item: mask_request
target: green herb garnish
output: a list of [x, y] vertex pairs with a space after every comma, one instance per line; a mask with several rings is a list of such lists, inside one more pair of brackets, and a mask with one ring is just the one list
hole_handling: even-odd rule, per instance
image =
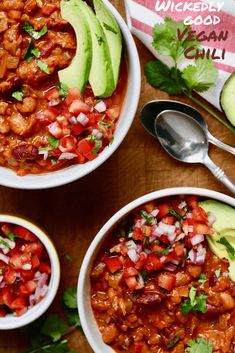
[[206, 301], [207, 297], [205, 294], [201, 294], [198, 296], [196, 295], [197, 289], [193, 287], [190, 290], [189, 294], [189, 298], [184, 300], [181, 308], [183, 315], [185, 315], [189, 313], [190, 311], [195, 312], [200, 312], [205, 313], [207, 309], [206, 305]]
[[23, 30], [29, 34], [30, 36], [36, 40], [40, 38], [46, 34], [48, 30], [46, 25], [44, 25], [40, 31], [38, 31], [34, 30], [34, 29], [30, 24], [26, 22], [23, 27]]
[[69, 88], [68, 88], [67, 84], [66, 84], [62, 82], [61, 82], [57, 84], [56, 87], [57, 88], [62, 101], [64, 101], [66, 98], [67, 97]]
[[115, 34], [117, 34], [117, 32], [114, 28], [107, 24], [108, 23], [103, 22], [103, 25], [106, 30], [110, 31]]
[[141, 216], [141, 217], [145, 219], [146, 223], [151, 223], [149, 222], [153, 221], [154, 217], [150, 215], [144, 210], [140, 210], [139, 212]]
[[24, 95], [25, 94], [21, 91], [14, 91], [11, 95], [12, 97], [19, 101], [23, 101]]
[[202, 272], [198, 278], [198, 282], [201, 284], [205, 283], [207, 279], [206, 275], [203, 273]]
[[47, 74], [51, 73], [50, 72], [49, 68], [46, 62], [42, 61], [43, 60], [38, 60], [37, 63], [37, 65], [41, 71]]
[[0, 239], [0, 245], [1, 245], [8, 248], [9, 250], [10, 248], [9, 244], [5, 241], [6, 240]]
[[154, 251], [154, 254], [159, 255], [157, 254], [161, 254], [165, 255], [169, 254], [169, 252], [170, 248], [165, 248], [167, 249], [163, 249], [158, 251]]
[[173, 208], [170, 208], [169, 213], [170, 214], [177, 218], [177, 219], [181, 219], [182, 218], [180, 214], [176, 212]]
[[172, 339], [168, 345], [167, 344], [166, 348], [169, 349], [173, 347], [179, 342], [180, 338], [181, 337], [175, 336], [174, 339]]
[[225, 237], [222, 237], [217, 241], [216, 242], [225, 246], [227, 252], [230, 259], [233, 260], [235, 259], [235, 250], [234, 248], [228, 241]]
[[47, 139], [50, 145], [51, 149], [54, 149], [58, 147], [60, 143], [60, 140], [58, 139], [53, 136], [48, 136]]
[[217, 280], [221, 275], [221, 269], [217, 269], [216, 271], [215, 269], [215, 273]]
[[7, 236], [9, 240], [14, 241], [16, 237], [14, 233], [13, 232], [9, 232], [5, 235]]
[[147, 281], [149, 278], [148, 273], [146, 269], [145, 269], [141, 271], [140, 272], [141, 276], [143, 277], [144, 281]]
[[38, 58], [40, 57], [40, 53], [39, 49], [34, 47], [33, 42], [33, 41], [32, 39], [27, 49], [26, 53], [24, 57], [24, 60], [28, 61], [26, 62], [30, 62], [32, 61], [34, 57]]
[[198, 339], [193, 339], [188, 341], [186, 351], [188, 353], [212, 353], [213, 351], [213, 346], [211, 341], [209, 341], [204, 338], [196, 338]]

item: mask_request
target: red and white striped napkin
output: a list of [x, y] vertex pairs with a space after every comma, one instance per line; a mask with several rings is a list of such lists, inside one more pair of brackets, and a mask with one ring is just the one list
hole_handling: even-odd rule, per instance
[[[165, 17], [170, 17], [177, 21], [183, 20], [188, 16], [192, 16], [194, 19], [200, 13], [204, 19], [208, 15], [218, 15], [222, 21], [216, 25], [191, 25], [192, 29], [197, 31], [197, 33], [204, 30], [208, 35], [213, 29], [217, 33], [228, 30], [228, 37], [226, 41], [215, 41], [203, 42], [201, 43], [204, 48], [216, 48], [216, 52], [220, 56], [223, 49], [226, 49], [225, 60], [220, 59], [214, 60], [215, 64], [219, 71], [218, 79], [214, 87], [202, 94], [205, 99], [216, 107], [220, 109], [219, 102], [220, 93], [225, 82], [231, 73], [235, 71], [235, 0], [225, 0], [221, 11], [217, 13], [210, 12], [206, 12], [201, 13], [185, 11], [186, 12], [166, 11], [155, 11], [156, 0], [124, 0], [126, 9], [128, 27], [134, 35], [138, 37], [155, 56], [159, 59], [170, 65], [163, 56], [159, 55], [151, 45], [153, 28], [155, 24], [163, 22]], [[190, 0], [190, 2], [197, 2], [212, 3], [215, 8], [217, 7], [217, 0]], [[185, 1], [177, 0], [172, 0], [176, 4]], [[186, 60], [187, 63], [193, 61], [191, 60]], [[222, 1], [218, 0], [221, 5]], [[165, 0], [166, 4], [169, 0]]]

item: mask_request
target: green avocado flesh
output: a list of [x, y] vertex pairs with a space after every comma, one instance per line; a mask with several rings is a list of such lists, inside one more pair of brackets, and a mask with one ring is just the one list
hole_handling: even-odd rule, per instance
[[208, 236], [207, 239], [210, 248], [213, 253], [220, 258], [225, 258], [229, 261], [230, 265], [229, 270], [230, 277], [235, 283], [235, 259], [231, 259], [229, 256], [225, 246], [216, 242], [224, 236], [231, 245], [235, 250], [235, 209], [232, 207], [224, 204], [217, 201], [212, 200], [208, 200], [199, 203], [199, 206], [203, 208], [207, 212], [212, 214], [215, 216], [216, 220], [213, 225], [213, 228], [215, 232], [213, 236]]
[[120, 29], [115, 19], [108, 9], [104, 6], [102, 0], [93, 0], [96, 15], [101, 25], [105, 35], [109, 47], [112, 66], [113, 75], [115, 87], [117, 85], [119, 76], [120, 65], [121, 61], [122, 49], [122, 37]]
[[92, 88], [94, 95], [98, 97], [104, 98], [108, 97], [112, 94], [115, 88], [110, 55], [108, 44], [102, 28], [97, 18], [91, 8], [83, 1], [77, 0], [78, 7], [80, 12], [85, 18], [88, 24], [90, 30], [92, 42], [92, 62], [89, 77], [89, 82]]
[[92, 47], [90, 30], [85, 17], [84, 17], [79, 9], [78, 4], [79, 0], [61, 0], [61, 13], [62, 17], [70, 23], [74, 29], [76, 35], [77, 43], [77, 47], [75, 55], [71, 64], [66, 68], [58, 72], [60, 82], [66, 83], [69, 88], [79, 88], [83, 92], [86, 87], [90, 71], [92, 59]]
[[225, 83], [224, 87], [223, 87], [220, 98], [220, 103], [223, 110], [226, 116], [233, 126], [235, 126], [235, 71], [228, 79]]

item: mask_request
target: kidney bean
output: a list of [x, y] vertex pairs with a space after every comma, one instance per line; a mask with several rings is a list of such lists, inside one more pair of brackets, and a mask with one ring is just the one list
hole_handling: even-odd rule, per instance
[[25, 160], [34, 160], [36, 159], [38, 155], [38, 151], [37, 147], [31, 144], [27, 143], [28, 144], [24, 144], [16, 146], [12, 151], [12, 154], [15, 159], [18, 160], [24, 161]]

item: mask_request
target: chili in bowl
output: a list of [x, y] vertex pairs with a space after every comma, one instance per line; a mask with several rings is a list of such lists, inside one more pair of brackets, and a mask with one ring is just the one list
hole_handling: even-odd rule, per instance
[[[137, 51], [132, 37], [124, 21], [114, 7], [106, 0], [103, 5], [115, 21], [115, 28], [100, 20], [99, 27], [105, 23], [100, 36], [94, 38], [99, 40], [97, 56], [90, 53], [89, 58], [77, 56], [90, 52], [91, 44], [83, 48], [84, 43], [90, 43], [88, 39], [82, 41], [89, 31], [82, 31], [79, 25], [80, 18], [72, 19], [75, 12], [70, 10], [67, 20], [63, 17], [61, 7], [73, 4], [85, 7], [89, 14], [96, 18], [94, 10], [81, 0], [72, 0], [12, 1], [4, 0], [0, 5], [1, 20], [0, 25], [0, 96], [0, 185], [29, 189], [53, 187], [79, 179], [97, 168], [116, 150], [128, 132], [136, 111], [140, 92], [140, 68]], [[99, 53], [109, 35], [118, 36], [120, 41], [123, 37], [123, 51], [119, 61], [111, 67], [120, 67], [118, 76], [114, 76], [116, 87], [106, 76], [94, 82], [96, 76], [93, 71], [91, 79], [87, 77], [87, 72], [97, 69], [97, 77], [107, 63], [108, 49], [104, 61], [89, 64], [93, 57], [102, 58], [103, 52]], [[100, 88], [100, 81], [106, 81], [107, 90], [96, 90], [95, 84]], [[74, 82], [74, 77], [81, 81], [84, 75], [84, 84]], [[110, 51], [113, 61], [119, 59]], [[74, 73], [65, 71], [74, 66]], [[97, 26], [97, 17], [94, 21], [91, 26]], [[78, 49], [80, 40], [82, 50]], [[103, 2], [96, 0], [97, 5]], [[114, 48], [114, 52], [121, 53]]]
[[82, 265], [78, 282], [78, 305], [81, 321], [86, 337], [95, 352], [122, 352], [143, 353], [147, 352], [162, 353], [206, 352], [211, 353], [234, 353], [235, 335], [235, 290], [234, 263], [235, 253], [234, 242], [235, 226], [234, 222], [235, 202], [233, 198], [210, 190], [193, 188], [174, 188], [154, 192], [137, 199], [120, 210], [107, 222], [94, 239], [86, 254]]
[[58, 288], [60, 276], [60, 269], [58, 257], [55, 249], [49, 237], [37, 226], [26, 220], [12, 215], [2, 214], [0, 217], [0, 310], [0, 329], [14, 329], [18, 327], [24, 326], [35, 320], [45, 312], [55, 297]]

